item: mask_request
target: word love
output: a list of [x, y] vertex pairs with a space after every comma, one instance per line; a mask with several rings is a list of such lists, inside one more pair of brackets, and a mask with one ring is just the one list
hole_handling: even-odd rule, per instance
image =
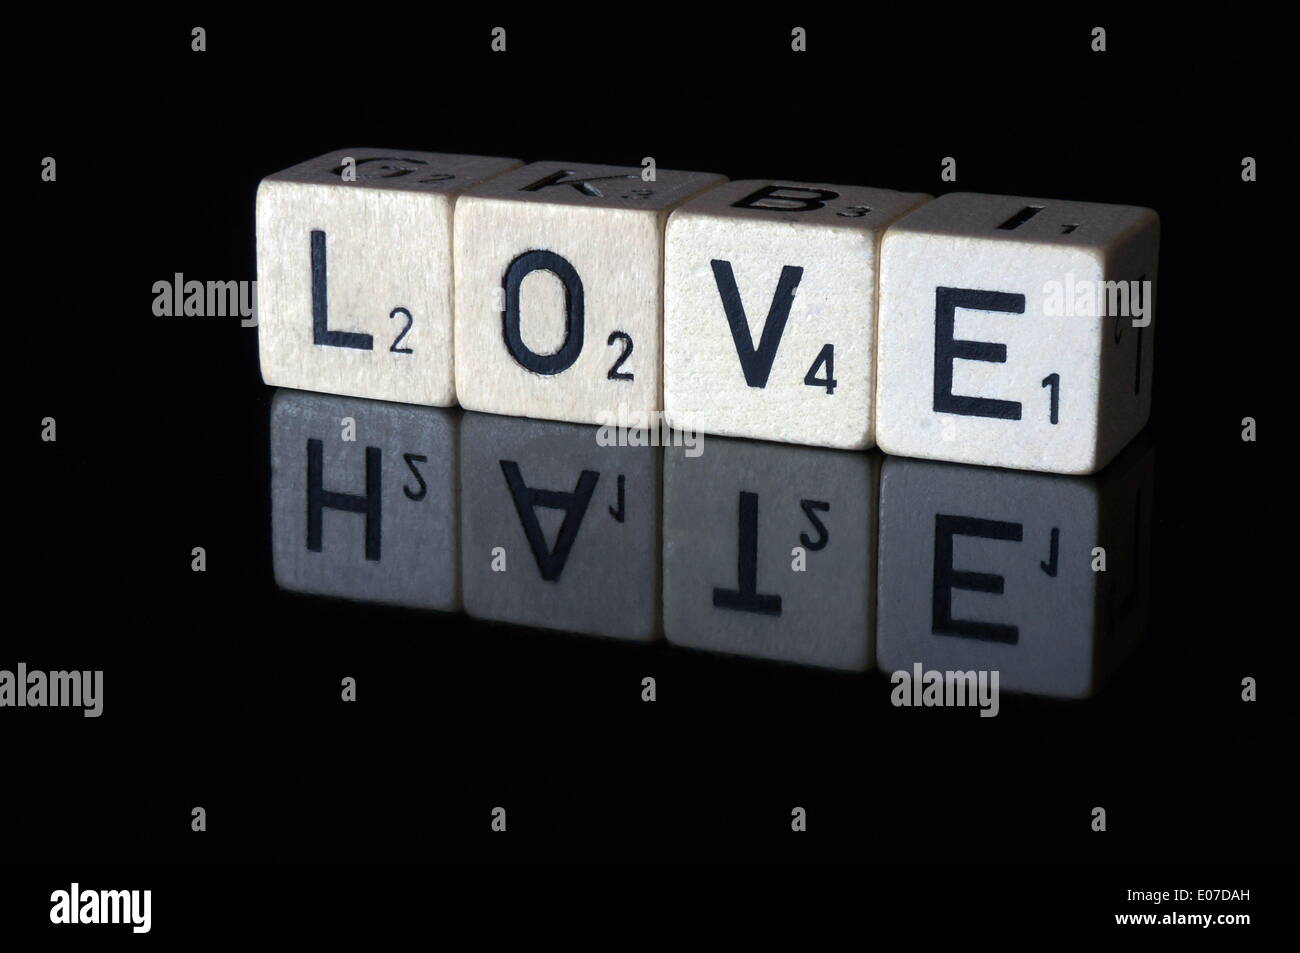
[[1074, 474], [1098, 471], [1143, 427], [1150, 413], [1159, 217], [1146, 208], [956, 192], [941, 197], [848, 185], [758, 180], [732, 182], [712, 173], [357, 148], [320, 156], [262, 180], [257, 197], [259, 341], [263, 377], [268, 384], [344, 395], [580, 423], [604, 423], [620, 408], [681, 430], [847, 449], [872, 447], [908, 456]]

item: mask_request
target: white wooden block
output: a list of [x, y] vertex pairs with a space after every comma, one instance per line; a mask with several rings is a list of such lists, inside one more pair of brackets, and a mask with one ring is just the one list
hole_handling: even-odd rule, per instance
[[263, 179], [258, 189], [256, 208], [259, 343], [263, 379], [270, 385], [437, 406], [454, 406], [452, 250], [452, 211], [458, 192], [522, 163], [515, 159], [362, 148], [336, 150]]
[[849, 186], [759, 180], [732, 182], [705, 193], [672, 212], [665, 234], [664, 410], [670, 423], [679, 429], [839, 448], [865, 448], [873, 444], [873, 425], [877, 249], [887, 224], [928, 199], [928, 195]]
[[664, 633], [669, 643], [693, 648], [842, 670], [865, 671], [871, 667], [878, 456], [720, 438], [703, 440], [700, 453], [675, 447], [664, 449]]
[[659, 632], [660, 450], [649, 446], [602, 446], [598, 441], [598, 428], [466, 412], [462, 422], [461, 484], [463, 495], [462, 556], [465, 612], [478, 618], [637, 641], [652, 641]]
[[419, 608], [450, 610], [459, 608], [456, 440], [458, 422], [454, 412], [344, 397], [277, 390], [270, 411], [273, 574], [278, 585], [288, 590]]
[[964, 193], [941, 196], [892, 224], [883, 240], [881, 258], [876, 423], [877, 443], [891, 454], [1081, 475], [1101, 469], [1142, 427], [1149, 417], [1159, 219], [1154, 211], [1136, 207]]
[[645, 414], [661, 411], [662, 245], [664, 223], [674, 206], [726, 178], [715, 174], [657, 169], [654, 181], [644, 181], [641, 169], [544, 161], [520, 168], [471, 190], [458, 201], [455, 223], [456, 316], [456, 385], [461, 405], [471, 410], [584, 423], [611, 423], [620, 413]]
[[[881, 476], [877, 656], [882, 672], [975, 671], [998, 672], [1000, 690], [1082, 699], [1095, 693], [1141, 637], [1148, 625], [1154, 476], [1153, 451], [1140, 442], [1098, 477], [1068, 477], [887, 457]], [[1098, 547], [1104, 550], [1104, 564], [1098, 562]]]

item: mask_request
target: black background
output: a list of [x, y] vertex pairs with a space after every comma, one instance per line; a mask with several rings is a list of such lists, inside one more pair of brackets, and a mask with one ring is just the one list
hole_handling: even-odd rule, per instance
[[[0, 718], [6, 859], [53, 861], [836, 860], [897, 864], [1155, 862], [1219, 865], [1294, 858], [1297, 722], [1290, 685], [1294, 615], [1279, 614], [1294, 508], [1277, 506], [1294, 403], [1285, 363], [1293, 343], [1294, 98], [1270, 23], [1193, 8], [1178, 20], [1141, 20], [1116, 8], [1071, 15], [845, 12], [679, 13], [649, 5], [529, 13], [355, 8], [238, 18], [212, 10], [131, 18], [49, 16], [16, 23], [9, 37], [6, 179], [21, 211], [9, 220], [9, 471], [10, 606], [0, 665], [105, 670], [106, 715], [8, 709]], [[255, 333], [232, 318], [155, 318], [153, 281], [254, 279], [253, 195], [260, 177], [333, 148], [362, 145], [636, 165], [649, 154], [663, 167], [932, 192], [977, 191], [1153, 206], [1163, 216], [1154, 420], [1158, 467], [1153, 630], [1101, 697], [1078, 705], [1005, 695], [998, 719], [891, 708], [884, 675], [848, 676], [300, 596], [275, 590], [269, 562], [268, 388], [260, 381]], [[498, 803], [510, 809], [509, 835], [491, 834], [487, 811]], [[358, 677], [361, 702], [339, 703], [341, 676]], [[790, 834], [790, 805], [809, 808], [809, 832]], [[638, 700], [642, 675], [658, 677], [659, 702]], [[1092, 805], [1108, 806], [1109, 831], [1089, 831]], [[1242, 676], [1259, 678], [1259, 702], [1240, 702]], [[37, 440], [42, 417], [58, 418], [58, 443]], [[489, 52], [494, 25], [508, 28], [509, 53]], [[793, 25], [808, 28], [808, 53], [789, 51]], [[191, 806], [207, 808], [209, 831], [190, 832]], [[57, 183], [38, 180], [44, 155], [58, 158]], [[190, 549], [207, 547], [208, 572], [190, 572]], [[1258, 443], [1239, 439], [1243, 416], [1259, 419]], [[941, 157], [957, 158], [957, 182], [939, 181]], [[1089, 51], [1094, 25], [1108, 28], [1108, 51]], [[1241, 182], [1245, 155], [1258, 159], [1259, 182]], [[194, 25], [207, 28], [207, 52], [189, 50]]]

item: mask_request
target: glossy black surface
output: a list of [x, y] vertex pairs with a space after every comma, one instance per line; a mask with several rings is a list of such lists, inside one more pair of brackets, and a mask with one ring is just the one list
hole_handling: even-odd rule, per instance
[[[752, 17], [684, 23], [649, 13], [636, 27], [544, 17], [519, 21], [507, 57], [490, 58], [487, 20], [430, 21], [397, 30], [390, 20], [211, 22], [207, 54], [188, 52], [189, 18], [78, 28], [59, 42], [66, 71], [12, 103], [21, 149], [5, 151], [24, 221], [11, 227], [9, 418], [13, 425], [9, 520], [11, 610], [0, 662], [105, 670], [105, 717], [29, 711], [0, 714], [6, 845], [24, 857], [63, 860], [307, 860], [348, 856], [372, 859], [760, 859], [1240, 862], [1294, 857], [1295, 713], [1289, 675], [1295, 635], [1289, 609], [1293, 507], [1274, 501], [1289, 469], [1291, 191], [1262, 35], [1245, 25], [1114, 22], [1105, 59], [1090, 53], [1083, 20], [872, 22], [865, 13], [850, 29], [827, 16], [808, 24], [817, 55], [790, 65], [787, 26]], [[1000, 714], [894, 708], [882, 673], [850, 674], [298, 594], [275, 586], [271, 554], [270, 390], [258, 378], [255, 332], [228, 318], [155, 318], [151, 285], [178, 272], [199, 279], [253, 279], [253, 195], [259, 177], [343, 143], [636, 164], [646, 154], [671, 167], [936, 192], [954, 188], [1150, 205], [1163, 216], [1153, 443], [1156, 461], [1149, 626], [1108, 685], [1086, 702], [1004, 693]], [[489, 833], [488, 810], [501, 803], [511, 812], [507, 839]], [[44, 154], [59, 156], [58, 185], [39, 183], [35, 169]], [[37, 420], [57, 417], [58, 443], [37, 443]], [[1259, 157], [1260, 182], [1240, 182], [1240, 156]], [[791, 806], [810, 811], [806, 837], [789, 832]], [[958, 158], [958, 183], [938, 182], [941, 157]], [[340, 704], [339, 680], [358, 678], [359, 702]], [[190, 833], [190, 808], [208, 808], [209, 832]], [[1109, 831], [1089, 831], [1089, 810], [1107, 805]], [[207, 547], [207, 573], [190, 572], [191, 547]], [[1242, 417], [1259, 418], [1259, 441], [1241, 442]], [[1240, 681], [1258, 677], [1260, 701], [1243, 704]], [[640, 679], [658, 679], [658, 702], [640, 702]], [[47, 20], [31, 35], [32, 55], [51, 42]]]

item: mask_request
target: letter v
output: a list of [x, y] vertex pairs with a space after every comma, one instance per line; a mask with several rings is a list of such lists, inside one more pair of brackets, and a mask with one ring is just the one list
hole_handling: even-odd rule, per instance
[[748, 386], [762, 389], [766, 386], [778, 346], [790, 313], [795, 290], [800, 282], [803, 269], [797, 266], [783, 266], [776, 291], [765, 322], [758, 347], [754, 346], [747, 319], [735, 280], [730, 261], [714, 259], [711, 264], [744, 375]]

